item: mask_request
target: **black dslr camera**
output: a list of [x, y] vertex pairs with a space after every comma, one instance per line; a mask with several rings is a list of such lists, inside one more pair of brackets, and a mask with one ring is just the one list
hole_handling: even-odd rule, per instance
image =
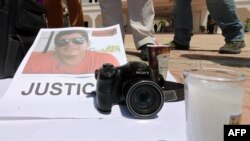
[[96, 100], [97, 108], [102, 112], [111, 112], [112, 104], [123, 104], [125, 103], [129, 111], [133, 115], [138, 118], [149, 118], [157, 114], [161, 109], [166, 99], [171, 99], [168, 101], [172, 101], [177, 99], [176, 94], [171, 92], [163, 85], [169, 85], [164, 83], [165, 81], [158, 82], [154, 82], [152, 77], [150, 68], [146, 63], [140, 62], [131, 62], [119, 67], [115, 67], [111, 64], [103, 64], [103, 66], [95, 71], [95, 78], [97, 79], [96, 94]]

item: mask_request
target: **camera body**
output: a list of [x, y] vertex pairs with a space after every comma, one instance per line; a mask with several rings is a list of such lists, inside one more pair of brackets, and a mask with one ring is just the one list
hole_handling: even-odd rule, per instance
[[112, 104], [123, 104], [125, 103], [127, 107], [131, 114], [138, 118], [149, 118], [157, 114], [161, 109], [164, 103], [164, 97], [162, 89], [157, 83], [153, 81], [150, 68], [146, 63], [140, 62], [130, 62], [126, 64], [119, 67], [115, 67], [111, 64], [103, 64], [103, 66], [95, 71], [95, 78], [97, 79], [96, 92], [96, 104], [98, 109], [103, 112], [111, 112]]

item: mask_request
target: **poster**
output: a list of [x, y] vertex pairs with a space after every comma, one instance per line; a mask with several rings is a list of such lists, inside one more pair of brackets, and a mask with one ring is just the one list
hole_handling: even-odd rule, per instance
[[104, 118], [105, 116], [118, 117], [122, 116], [118, 105], [114, 106], [112, 113], [108, 115], [103, 114], [98, 111], [95, 106], [95, 92], [96, 88], [95, 70], [99, 69], [104, 63], [110, 63], [115, 66], [119, 66], [127, 63], [123, 42], [119, 25], [115, 25], [115, 26], [103, 28], [93, 28], [75, 27], [51, 29], [41, 29], [35, 41], [20, 65], [6, 93], [2, 96], [0, 96], [0, 118]]

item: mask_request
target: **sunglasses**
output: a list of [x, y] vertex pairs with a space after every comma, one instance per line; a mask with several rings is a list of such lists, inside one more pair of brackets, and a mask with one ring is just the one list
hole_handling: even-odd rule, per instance
[[76, 45], [80, 45], [84, 43], [85, 42], [87, 41], [82, 37], [78, 37], [78, 38], [65, 39], [61, 39], [56, 42], [55, 41], [56, 46], [62, 47], [63, 46], [69, 45], [70, 41], [71, 42]]

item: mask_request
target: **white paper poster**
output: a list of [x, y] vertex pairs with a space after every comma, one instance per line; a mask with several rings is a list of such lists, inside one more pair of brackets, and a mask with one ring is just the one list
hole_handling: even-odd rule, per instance
[[[41, 29], [35, 41], [17, 71], [8, 90], [1, 99], [0, 106], [0, 117], [5, 118], [17, 117], [22, 118], [77, 118], [101, 118], [107, 116], [107, 115], [99, 113], [95, 106], [95, 90], [96, 80], [94, 76], [95, 70], [100, 68], [105, 63], [110, 63], [117, 66], [127, 63], [124, 47], [119, 26], [117, 25], [112, 27], [102, 28], [87, 28], [77, 27], [50, 29]], [[120, 117], [121, 115], [120, 110], [114, 110], [120, 107], [119, 106], [115, 106], [111, 115], [114, 117]]]

